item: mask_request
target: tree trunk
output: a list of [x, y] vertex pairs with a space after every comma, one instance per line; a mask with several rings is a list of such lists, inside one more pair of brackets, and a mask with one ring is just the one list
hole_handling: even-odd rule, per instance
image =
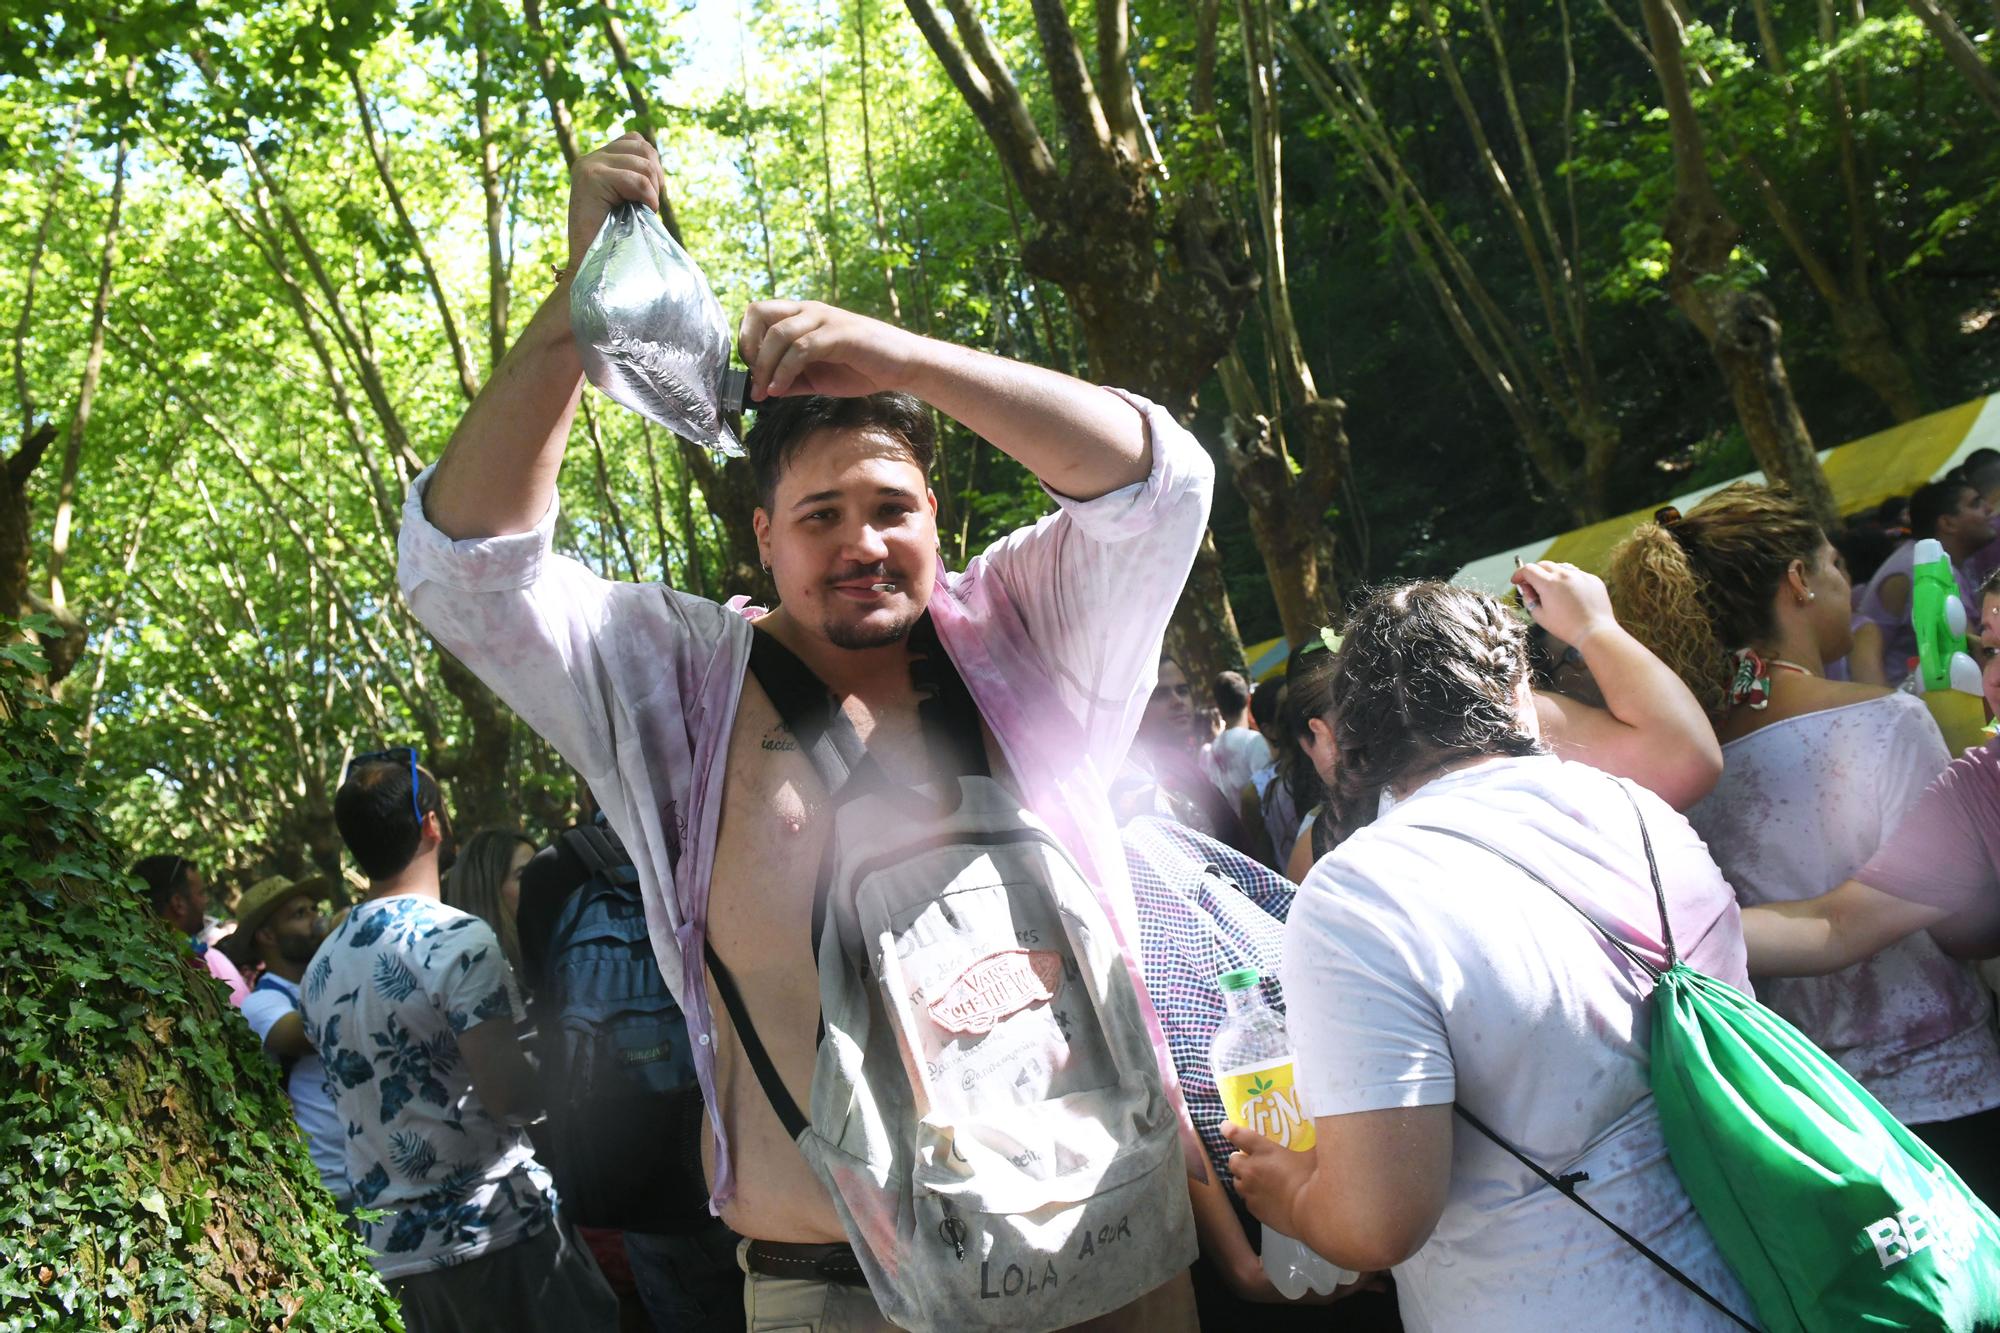
[[523, 0], [523, 13], [530, 37], [530, 48], [534, 54], [538, 77], [549, 111], [558, 146], [563, 154], [566, 166], [573, 168], [580, 154], [570, 110], [558, 87], [556, 58], [543, 21], [540, 0]]
[[453, 800], [451, 814], [461, 840], [482, 828], [513, 826], [517, 815], [510, 807], [507, 790], [516, 718], [510, 709], [453, 655], [439, 646], [442, 682], [460, 705], [465, 725], [458, 743], [448, 752], [428, 757], [434, 775], [451, 783]]
[[[1032, 0], [1038, 40], [1068, 161], [1062, 170], [971, 0], [946, 0], [955, 38], [930, 0], [906, 0], [906, 6], [951, 80], [986, 132], [1037, 224], [1022, 251], [1025, 269], [1060, 286], [1083, 333], [1090, 378], [1142, 394], [1184, 421], [1192, 413], [1198, 388], [1231, 346], [1260, 280], [1236, 228], [1198, 189], [1167, 193], [1163, 211], [1133, 95], [1120, 95], [1130, 84], [1124, 10], [1118, 0], [1097, 0], [1100, 72], [1108, 97], [1101, 102], [1061, 0]], [[1217, 662], [1233, 666], [1243, 653], [1210, 538], [1176, 612], [1175, 627], [1191, 676]]]
[[[48, 561], [48, 595], [45, 603], [37, 601], [36, 607], [54, 618], [63, 633], [44, 637], [48, 684], [53, 688], [67, 677], [83, 653], [87, 640], [87, 625], [70, 606], [62, 577], [73, 532], [76, 492], [84, 441], [100, 382], [105, 350], [105, 326], [115, 266], [131, 142], [121, 137], [117, 146], [107, 222], [101, 244], [99, 269], [91, 314], [84, 366], [67, 429], [58, 475], [55, 510]], [[129, 72], [125, 82], [129, 91], [132, 80]]]
[[1325, 516], [1347, 470], [1348, 446], [1341, 400], [1321, 396], [1306, 358], [1291, 305], [1286, 256], [1281, 129], [1274, 24], [1267, 0], [1238, 0], [1250, 118], [1252, 178], [1264, 260], [1261, 300], [1274, 371], [1273, 399], [1283, 405], [1275, 414], [1245, 410], [1253, 387], [1234, 350], [1224, 364], [1223, 381], [1233, 408], [1226, 456], [1234, 482], [1248, 505], [1252, 536], [1262, 556], [1286, 638], [1300, 643], [1331, 619], [1338, 604], [1334, 538]]
[[140, 1327], [180, 1333], [220, 1326], [337, 1328], [362, 1333], [401, 1327], [396, 1302], [373, 1275], [364, 1245], [345, 1225], [305, 1151], [273, 1063], [182, 940], [135, 903], [123, 872], [125, 854], [107, 843], [87, 815], [97, 795], [72, 784], [78, 761], [56, 740], [58, 721], [28, 703], [19, 671], [7, 667], [0, 684], [0, 771], [62, 774], [0, 815], [0, 952], [0, 1061], [10, 1072], [8, 1174], [0, 1186], [0, 1206], [9, 1218], [10, 1320], [24, 1327], [86, 1329]]
[[486, 8], [482, 5], [476, 32], [475, 95], [475, 123], [479, 146], [481, 180], [487, 250], [488, 286], [487, 316], [488, 372], [498, 366], [508, 348], [510, 323], [510, 289], [509, 254], [504, 242], [504, 207], [497, 150], [491, 116], [491, 60], [488, 49], [490, 35]]
[[857, 62], [864, 176], [869, 196], [873, 226], [891, 320], [899, 325], [902, 321], [902, 310], [895, 280], [895, 267], [874, 167], [868, 76], [868, 0], [856, 0], [855, 17], [857, 41]]
[[1986, 64], [1977, 47], [1952, 15], [1935, 0], [1908, 0], [1911, 9], [1941, 44], [1948, 58], [1988, 109], [2000, 117], [2000, 82]]
[[[656, 150], [658, 123], [643, 85], [643, 75], [632, 58], [622, 16], [615, 0], [605, 0], [599, 10], [605, 35], [637, 122], [637, 130]], [[660, 202], [659, 217], [677, 243], [683, 239], [671, 200], [663, 193]]]
[[[1582, 524], [1605, 516], [1602, 485], [1593, 492], [1588, 472], [1594, 447], [1601, 475], [1616, 447], [1617, 429], [1597, 399], [1594, 363], [1583, 346], [1553, 370], [1523, 335], [1524, 321], [1504, 311], [1415, 179], [1353, 61], [1337, 56], [1330, 70], [1293, 27], [1282, 23], [1277, 30], [1311, 91], [1348, 142], [1364, 177], [1384, 202], [1449, 327], [1514, 425], [1517, 446], [1536, 474]], [[1552, 292], [1546, 307], [1552, 340], [1586, 328], [1586, 307], [1580, 295], [1556, 300]], [[1562, 447], [1554, 426], [1557, 422], [1585, 448], [1583, 475]], [[1517, 236], [1525, 247], [1534, 243], [1523, 213]], [[1471, 124], [1477, 119], [1467, 100], [1461, 99], [1461, 112]], [[1575, 285], [1565, 262], [1561, 270], [1565, 285]], [[1567, 254], [1552, 238], [1550, 249]]]
[[1708, 341], [1752, 450], [1769, 481], [1788, 486], [1829, 532], [1838, 529], [1839, 512], [1791, 390], [1779, 349], [1781, 327], [1773, 307], [1761, 294], [1732, 285], [1726, 269], [1740, 228], [1724, 208], [1707, 166], [1705, 142], [1688, 89], [1682, 30], [1665, 0], [1641, 0], [1653, 61], [1667, 111], [1675, 171], [1675, 189], [1662, 230], [1673, 252], [1667, 281], [1669, 296]]
[[14, 620], [29, 611], [32, 534], [28, 482], [58, 434], [55, 424], [46, 422], [27, 435], [0, 467], [0, 615]]

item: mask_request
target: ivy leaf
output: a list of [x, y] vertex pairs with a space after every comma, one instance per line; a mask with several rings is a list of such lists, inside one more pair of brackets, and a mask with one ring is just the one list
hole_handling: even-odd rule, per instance
[[139, 1207], [165, 1221], [169, 1220], [169, 1211], [166, 1199], [161, 1190], [156, 1187], [149, 1187], [139, 1195], [137, 1202]]

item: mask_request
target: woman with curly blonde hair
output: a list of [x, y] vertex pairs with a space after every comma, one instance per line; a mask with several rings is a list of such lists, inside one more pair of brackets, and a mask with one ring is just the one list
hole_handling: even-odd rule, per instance
[[[1668, 506], [1613, 551], [1607, 579], [1620, 622], [1675, 670], [1707, 710], [1723, 746], [1724, 772], [1714, 791], [1687, 812], [1745, 906], [1817, 897], [1856, 874], [1950, 759], [1938, 730], [1920, 699], [1877, 686], [1826, 679], [1825, 665], [1846, 655], [1851, 643], [1849, 585], [1830, 543], [1804, 506], [1782, 489], [1741, 483], [1720, 490], [1683, 515]], [[1920, 932], [1830, 976], [1760, 979], [1759, 998], [1791, 1020], [1948, 1159], [2000, 1133], [2000, 1052], [1987, 995], [1973, 971]]]

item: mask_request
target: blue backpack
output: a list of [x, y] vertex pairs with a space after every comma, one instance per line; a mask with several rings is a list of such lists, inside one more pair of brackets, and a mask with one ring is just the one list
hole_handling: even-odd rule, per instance
[[650, 942], [637, 871], [616, 839], [597, 826], [565, 830], [561, 840], [590, 875], [568, 898], [556, 919], [547, 953], [546, 986], [537, 1008], [547, 1122], [543, 1154], [568, 1213], [582, 1225], [657, 1233], [686, 1231], [707, 1222], [707, 1193], [698, 1150], [702, 1107], [684, 1014], [665, 984]]

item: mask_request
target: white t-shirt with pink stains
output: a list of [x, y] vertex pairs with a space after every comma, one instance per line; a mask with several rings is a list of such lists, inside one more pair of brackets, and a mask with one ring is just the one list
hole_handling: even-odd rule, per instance
[[[1744, 906], [1817, 897], [1857, 874], [1949, 763], [1949, 751], [1922, 701], [1899, 693], [1779, 721], [1723, 746], [1725, 771], [1715, 791], [1688, 812]], [[1951, 1120], [2000, 1105], [2000, 1038], [1996, 1038], [1991, 996], [1970, 965], [1951, 958], [1921, 931], [1854, 966], [1824, 977], [1768, 978], [1758, 987], [1761, 1000], [1803, 1031], [1907, 1125]]]
[[[1656, 901], [1633, 806], [1616, 780], [1585, 765], [1543, 756], [1491, 760], [1432, 780], [1319, 861], [1297, 894], [1286, 929], [1283, 980], [1299, 1078], [1316, 1116], [1459, 1103], [1527, 1157], [1553, 1173], [1588, 1172], [1578, 1194], [1738, 1312], [1752, 1309], [1670, 1166], [1649, 1081], [1650, 979], [1591, 926], [1596, 921], [1658, 967], [1666, 964]], [[1450, 1193], [1431, 1239], [1395, 1271], [1403, 1321], [1411, 1332], [1523, 1333], [1608, 1328], [1672, 1333], [1736, 1327], [1577, 1205], [1455, 1116]], [[1690, 965], [1748, 992], [1740, 918], [1729, 887], [1684, 818], [1648, 791], [1627, 786], [1643, 811], [1664, 884], [1677, 948]], [[1493, 854], [1423, 825], [1469, 834], [1538, 872], [1562, 897]]]

